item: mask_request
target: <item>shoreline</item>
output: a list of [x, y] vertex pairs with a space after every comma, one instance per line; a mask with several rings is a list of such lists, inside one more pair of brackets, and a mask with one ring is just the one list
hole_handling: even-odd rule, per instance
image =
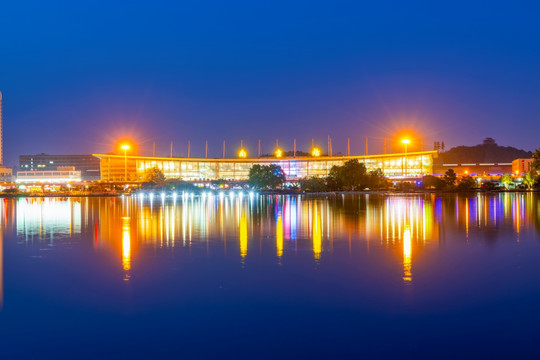
[[[374, 190], [360, 191], [330, 191], [320, 192], [277, 190], [266, 190], [258, 191], [257, 194], [262, 195], [294, 195], [317, 196], [360, 195], [382, 195], [391, 196], [408, 195], [406, 196], [414, 195], [437, 194], [435, 195], [446, 194], [476, 194], [480, 193], [485, 194], [512, 193], [539, 193], [540, 189], [525, 190], [521, 189], [503, 190], [489, 190], [477, 189], [475, 190], [460, 191], [456, 190], [427, 190], [405, 191]], [[130, 196], [133, 194], [117, 193], [100, 193], [78, 194], [63, 194], [59, 193], [43, 194], [26, 194], [0, 194], [0, 198], [60, 198], [93, 197], [113, 197]], [[151, 193], [149, 191], [143, 193]]]

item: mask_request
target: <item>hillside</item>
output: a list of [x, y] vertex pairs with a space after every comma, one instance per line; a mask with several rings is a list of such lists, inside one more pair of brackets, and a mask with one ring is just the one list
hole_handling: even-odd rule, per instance
[[445, 152], [441, 152], [438, 159], [437, 163], [456, 163], [460, 164], [465, 163], [508, 163], [518, 158], [532, 158], [532, 152], [519, 149], [512, 147], [499, 146], [492, 138], [486, 138], [483, 143], [473, 146], [460, 146], [452, 148]]

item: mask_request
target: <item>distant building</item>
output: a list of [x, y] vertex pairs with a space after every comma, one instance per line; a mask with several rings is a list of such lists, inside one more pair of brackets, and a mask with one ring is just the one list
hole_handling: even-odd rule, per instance
[[20, 172], [37, 171], [56, 171], [60, 167], [70, 166], [73, 167], [80, 172], [80, 178], [85, 181], [97, 180], [101, 180], [100, 167], [100, 160], [92, 155], [58, 155], [38, 154], [36, 155], [23, 155], [19, 156], [19, 162]]
[[523, 174], [528, 172], [531, 171], [533, 160], [532, 158], [528, 158], [524, 159], [516, 159], [512, 161], [512, 172], [514, 173]]
[[508, 174], [512, 172], [512, 163], [444, 163], [440, 164], [434, 164], [434, 175], [444, 175], [449, 169], [453, 169], [455, 173], [459, 176], [469, 175], [472, 176], [486, 176]]
[[40, 171], [42, 170], [30, 171], [17, 171], [17, 177], [16, 182], [21, 183], [40, 183], [61, 184], [73, 182], [81, 182], [81, 171], [77, 170], [72, 166], [62, 166], [55, 170], [48, 170]]
[[12, 180], [12, 170], [13, 169], [1, 166], [0, 167], [0, 182], [11, 182]]

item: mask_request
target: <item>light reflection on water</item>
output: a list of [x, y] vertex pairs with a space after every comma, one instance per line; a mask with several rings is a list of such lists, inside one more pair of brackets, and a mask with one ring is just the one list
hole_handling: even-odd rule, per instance
[[540, 221], [536, 193], [506, 193], [493, 196], [482, 195], [438, 197], [434, 195], [404, 196], [341, 196], [325, 198], [308, 198], [300, 196], [227, 196], [181, 197], [177, 199], [127, 197], [115, 198], [59, 198], [5, 200], [2, 204], [2, 229], [15, 223], [17, 236], [25, 243], [54, 243], [84, 233], [92, 233], [95, 248], [110, 247], [118, 249], [121, 266], [128, 273], [136, 263], [137, 252], [150, 248], [203, 248], [206, 252], [221, 249], [225, 255], [236, 251], [244, 265], [250, 254], [263, 251], [269, 239], [275, 239], [274, 252], [278, 262], [289, 253], [311, 249], [315, 263], [339, 248], [346, 246], [350, 255], [355, 244], [368, 249], [375, 244], [395, 253], [399, 249], [403, 270], [403, 280], [408, 283], [414, 279], [414, 258], [424, 247], [445, 241], [445, 228], [452, 227], [462, 234], [461, 240], [468, 240], [471, 232], [482, 232], [488, 237], [500, 232], [508, 233], [512, 241], [518, 242], [523, 227], [538, 230]]
[[[460, 342], [464, 332], [470, 339], [484, 333], [475, 353], [485, 355], [488, 343], [507, 344], [512, 335], [528, 341], [519, 349], [531, 349], [536, 340], [538, 289], [537, 240], [540, 229], [540, 204], [537, 193], [508, 193], [491, 195], [473, 194], [466, 196], [428, 194], [412, 196], [357, 195], [318, 197], [290, 196], [260, 196], [150, 197], [89, 198], [3, 199], [0, 205], [0, 341], [15, 342], [22, 338], [42, 339], [45, 350], [55, 335], [68, 345], [84, 339], [91, 345], [126, 334], [118, 344], [135, 340], [141, 344], [147, 342], [150, 356], [158, 349], [167, 349], [162, 337], [169, 332], [175, 341], [184, 337], [187, 345], [198, 338], [210, 338], [209, 343], [220, 341], [223, 348], [235, 341], [260, 349], [259, 339], [269, 339], [277, 345], [286, 337], [302, 343], [302, 351], [313, 345], [313, 337], [344, 339], [343, 354], [354, 348], [363, 335], [365, 347], [386, 348], [386, 339], [402, 341], [397, 350], [424, 339], [423, 345], [431, 355], [442, 345]], [[320, 342], [327, 359], [341, 348]], [[211, 350], [220, 346], [195, 346], [190, 354], [196, 358], [202, 348]], [[514, 332], [515, 325], [531, 324], [528, 331]], [[114, 324], [111, 315], [127, 314]], [[443, 332], [447, 338], [441, 343], [435, 336]], [[186, 331], [178, 335], [180, 323]], [[268, 323], [270, 331], [260, 333]], [[280, 346], [280, 356], [288, 349]], [[513, 354], [515, 345], [505, 350]], [[47, 331], [53, 325], [58, 333]], [[318, 346], [312, 355], [320, 355]]]

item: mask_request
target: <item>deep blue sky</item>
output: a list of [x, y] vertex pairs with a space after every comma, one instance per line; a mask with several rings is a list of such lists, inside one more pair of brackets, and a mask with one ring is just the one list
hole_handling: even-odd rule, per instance
[[532, 2], [445, 2], [377, 1], [369, 2], [267, 1], [114, 2], [110, 1], [15, 1], [3, 3], [0, 12], [0, 89], [3, 93], [5, 163], [15, 166], [19, 154], [47, 152], [61, 154], [103, 152], [110, 151], [115, 138], [127, 133], [137, 137], [144, 152], [156, 139], [158, 154], [167, 155], [170, 141], [174, 139], [176, 155], [185, 155], [188, 138], [192, 143], [192, 156], [203, 155], [204, 141], [209, 139], [211, 156], [221, 156], [221, 141], [227, 140], [231, 156], [242, 138], [255, 153], [257, 139], [262, 138], [264, 150], [270, 152], [277, 137], [284, 148], [292, 148], [292, 138], [298, 138], [298, 148], [308, 148], [312, 137], [323, 146], [329, 134], [334, 140], [334, 151], [346, 151], [346, 137], [351, 136], [353, 153], [364, 153], [364, 136], [371, 137], [372, 153], [380, 150], [381, 138], [408, 127], [422, 131], [428, 148], [434, 140], [444, 140], [448, 146], [480, 143], [485, 136], [494, 137], [498, 143], [531, 150], [540, 146], [540, 6]]

